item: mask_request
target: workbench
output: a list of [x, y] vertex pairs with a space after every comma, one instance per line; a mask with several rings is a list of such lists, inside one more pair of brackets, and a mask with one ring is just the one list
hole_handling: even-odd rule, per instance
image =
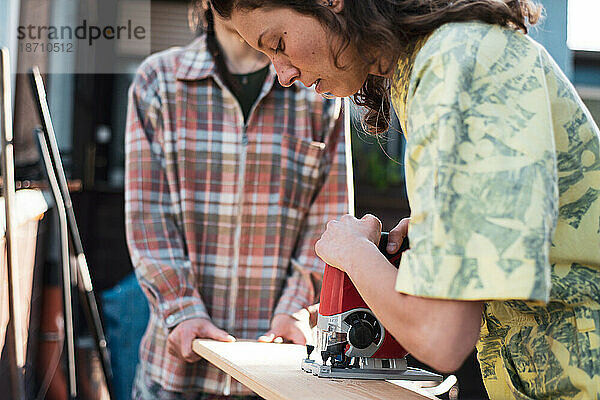
[[334, 400], [338, 399], [349, 400], [377, 399], [412, 400], [433, 399], [437, 397], [424, 395], [389, 382], [385, 381], [346, 379], [333, 379], [319, 378], [301, 370], [300, 366], [302, 359], [306, 358], [306, 347], [292, 344], [262, 343], [251, 341], [224, 342], [196, 339], [193, 343], [194, 351], [214, 365], [262, 397], [268, 400], [292, 400], [323, 399]]

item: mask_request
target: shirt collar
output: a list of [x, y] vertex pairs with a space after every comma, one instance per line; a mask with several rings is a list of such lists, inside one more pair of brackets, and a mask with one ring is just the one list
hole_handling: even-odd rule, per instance
[[183, 55], [180, 63], [177, 69], [176, 75], [176, 79], [181, 80], [200, 80], [216, 74], [215, 64], [212, 56], [208, 50], [206, 44], [206, 35], [201, 35], [195, 39], [183, 49]]
[[[206, 40], [206, 35], [203, 34], [195, 39], [183, 49], [183, 55], [176, 72], [176, 80], [189, 80], [189, 81], [206, 79], [211, 76], [216, 77], [216, 68], [213, 57], [207, 49]], [[271, 65], [266, 80], [267, 86], [270, 88], [275, 80], [277, 79], [276, 72], [272, 64]]]

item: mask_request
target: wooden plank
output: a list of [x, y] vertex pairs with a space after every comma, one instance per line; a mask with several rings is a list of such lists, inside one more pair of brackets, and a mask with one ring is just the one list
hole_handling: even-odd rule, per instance
[[420, 400], [430, 398], [385, 381], [378, 381], [318, 378], [300, 369], [301, 360], [307, 356], [304, 346], [289, 344], [261, 343], [250, 341], [239, 341], [231, 343], [197, 339], [192, 343], [195, 352], [267, 400], [296, 400], [319, 399], [335, 400], [368, 399]]

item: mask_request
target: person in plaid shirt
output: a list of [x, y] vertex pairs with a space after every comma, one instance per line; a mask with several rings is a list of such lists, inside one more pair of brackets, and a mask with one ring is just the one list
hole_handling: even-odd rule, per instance
[[205, 7], [202, 11], [206, 24], [204, 32], [186, 48], [174, 48], [151, 56], [140, 66], [130, 90], [126, 135], [126, 222], [127, 240], [137, 278], [150, 303], [150, 320], [141, 344], [133, 398], [190, 399], [220, 398], [224, 395], [247, 395], [251, 392], [194, 354], [191, 347], [194, 337], [230, 341], [238, 338], [271, 341], [277, 338], [304, 345], [306, 326], [296, 316], [317, 301], [324, 266], [313, 250], [327, 222], [348, 212], [348, 201], [344, 144], [339, 100], [325, 100], [300, 83], [284, 89], [278, 82], [268, 59], [246, 45], [228, 25]]

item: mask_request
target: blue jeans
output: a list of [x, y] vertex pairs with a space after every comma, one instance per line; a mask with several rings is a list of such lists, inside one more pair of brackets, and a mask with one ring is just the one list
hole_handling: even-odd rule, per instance
[[113, 375], [113, 381], [116, 400], [131, 399], [132, 388], [138, 359], [140, 342], [146, 328], [149, 317], [149, 306], [146, 298], [139, 285], [133, 272], [113, 287], [101, 293], [102, 309], [108, 346], [110, 353]]

